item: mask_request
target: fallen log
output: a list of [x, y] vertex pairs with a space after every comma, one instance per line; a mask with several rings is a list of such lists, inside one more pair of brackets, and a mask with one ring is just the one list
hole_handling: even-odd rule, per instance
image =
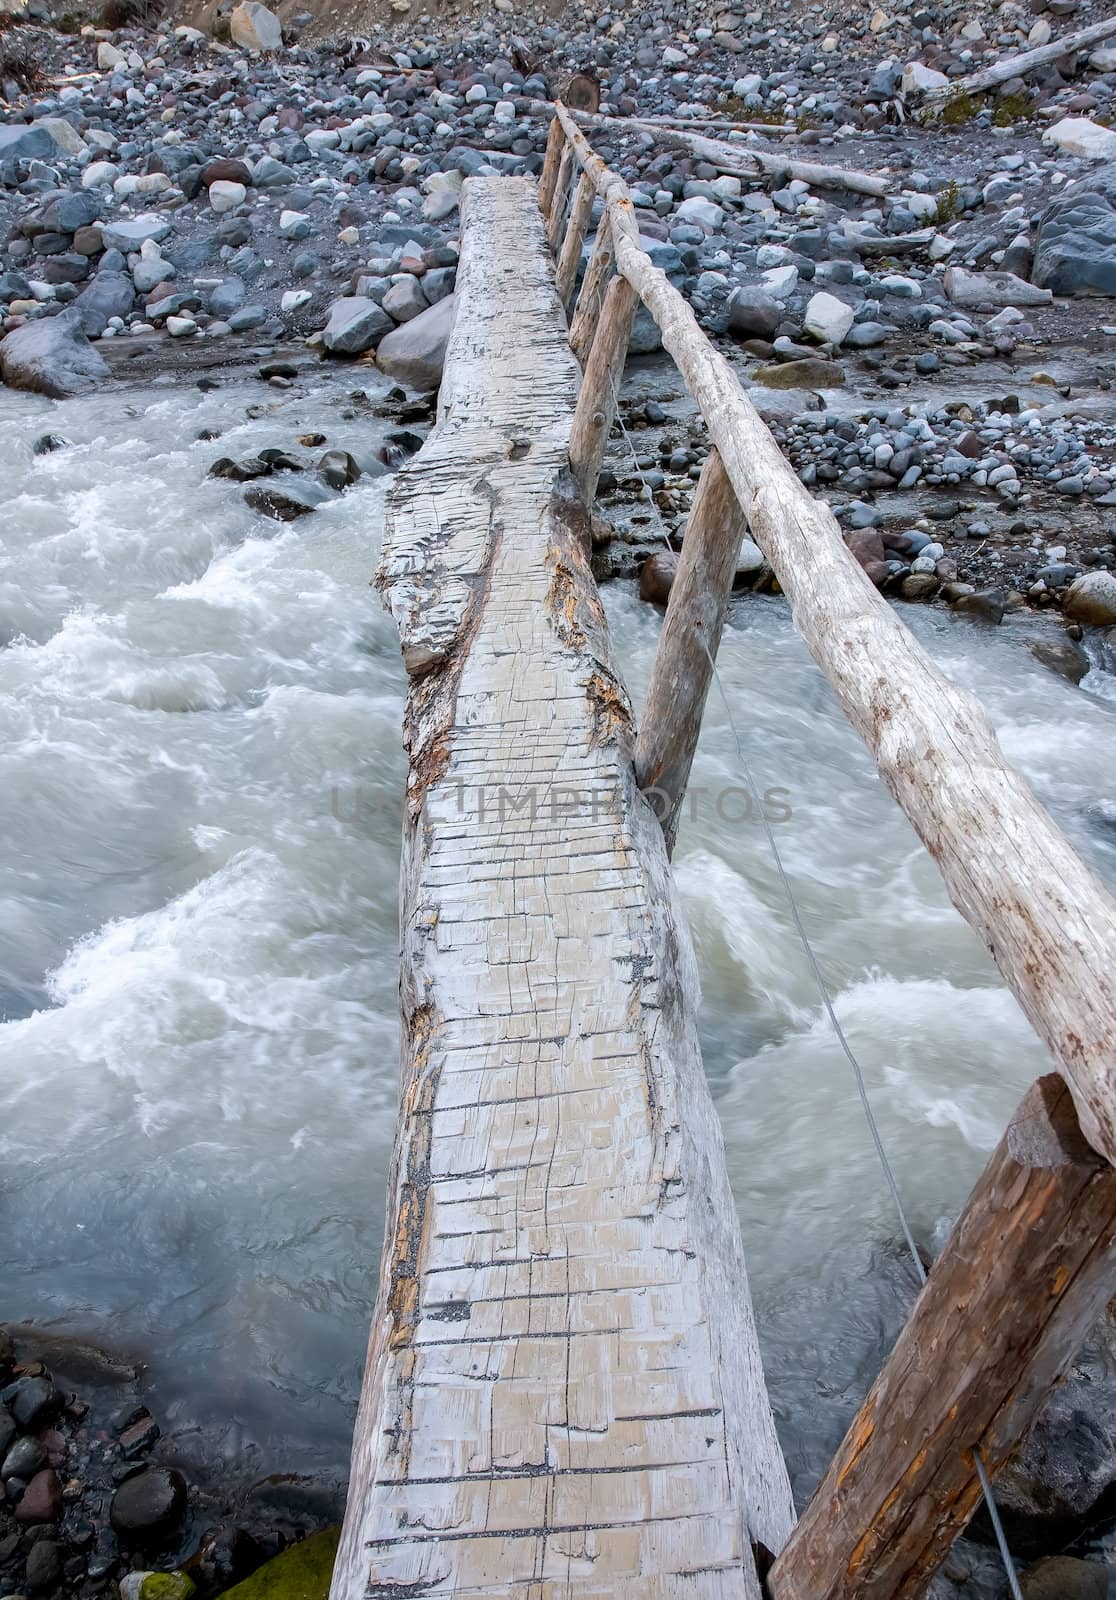
[[756, 179], [763, 176], [780, 181], [799, 179], [816, 188], [841, 188], [879, 198], [885, 196], [894, 185], [894, 180], [860, 171], [795, 160], [780, 152], [764, 150], [754, 146], [735, 145], [655, 124], [649, 125], [637, 119], [584, 113], [571, 113], [561, 106], [560, 111], [581, 125], [614, 130], [627, 130], [654, 135], [661, 143], [680, 149], [715, 166], [725, 174]]
[[736, 1216], [697, 1039], [695, 962], [656, 818], [634, 783], [631, 712], [610, 660], [606, 625], [589, 567], [588, 514], [572, 492], [566, 450], [579, 382], [529, 180], [466, 180], [457, 297], [435, 429], [390, 490], [380, 584], [399, 627], [410, 682], [404, 724], [409, 763], [401, 875], [402, 1091], [381, 1268], [332, 1600], [398, 1595], [506, 1600], [760, 1600], [752, 1545], [780, 1550], [793, 1524], [793, 1506], [762, 1377]]
[[640, 247], [637, 219], [626, 186], [600, 159], [565, 108], [557, 108], [564, 131], [608, 205], [617, 270], [640, 293], [705, 420], [756, 541], [768, 558], [791, 605], [796, 628], [827, 677], [846, 715], [871, 750], [882, 778], [937, 864], [953, 903], [979, 934], [1069, 1086], [1086, 1139], [1110, 1162], [1116, 1155], [1116, 902], [1051, 819], [1021, 776], [1006, 764], [987, 715], [976, 698], [945, 677], [884, 600], [848, 550], [831, 509], [802, 486], [725, 358], [705, 338], [688, 303]]
[[1016, 77], [1024, 77], [1039, 67], [1050, 64], [1069, 54], [1116, 37], [1116, 16], [1101, 21], [1060, 37], [1032, 50], [1005, 59], [969, 75], [951, 80], [948, 85], [927, 92], [923, 97], [924, 107], [935, 107], [961, 96], [979, 93], [996, 87]]
[[1064, 1374], [1116, 1286], [1116, 1172], [1086, 1144], [1064, 1081], [1051, 1073], [1030, 1088], [971, 1195], [890, 1355], [768, 1580], [772, 1600], [922, 1600], [928, 1583], [979, 1504], [982, 1489], [973, 1458], [977, 1449], [991, 1478], [1005, 1464], [1027, 1431], [1049, 1388]]

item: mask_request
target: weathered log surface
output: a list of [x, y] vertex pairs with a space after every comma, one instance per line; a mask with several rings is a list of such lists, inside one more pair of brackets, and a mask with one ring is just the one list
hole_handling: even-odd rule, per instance
[[981, 1489], [972, 1457], [975, 1447], [992, 1478], [1017, 1447], [1049, 1389], [1066, 1370], [1116, 1286], [1116, 1174], [1084, 1141], [1068, 1089], [1053, 1073], [1033, 1084], [984, 1171], [893, 1350], [768, 1581], [773, 1600], [918, 1600], [978, 1505]]
[[704, 1080], [692, 1012], [698, 990], [691, 948], [673, 892], [659, 824], [633, 784], [629, 706], [610, 665], [603, 616], [587, 564], [584, 511], [567, 498], [566, 446], [579, 381], [551, 275], [533, 187], [522, 179], [466, 181], [457, 317], [449, 345], [437, 427], [391, 493], [381, 583], [399, 626], [411, 680], [404, 731], [411, 761], [402, 871], [402, 1101], [383, 1257], [332, 1600], [451, 1595], [524, 1600], [759, 1600], [750, 1542], [781, 1549], [794, 1517], [767, 1402], [718, 1125]]
[[1011, 989], [1069, 1084], [1085, 1136], [1111, 1163], [1116, 1154], [1116, 901], [1067, 840], [1021, 776], [1007, 764], [980, 701], [945, 677], [851, 556], [831, 509], [801, 484], [724, 357], [705, 338], [688, 303], [643, 251], [628, 189], [593, 150], [567, 111], [556, 112], [585, 169], [607, 199], [617, 270], [640, 293], [698, 406], [760, 548], [769, 560], [791, 605], [796, 629], [826, 675], [842, 708], [871, 751], [883, 780], [937, 863], [953, 903], [982, 937]]

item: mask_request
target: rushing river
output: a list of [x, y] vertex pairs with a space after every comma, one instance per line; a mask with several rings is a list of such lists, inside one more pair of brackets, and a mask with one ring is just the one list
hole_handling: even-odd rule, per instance
[[[284, 528], [248, 511], [235, 484], [205, 477], [217, 454], [245, 455], [320, 428], [334, 444], [368, 456], [385, 424], [347, 403], [351, 377], [299, 398], [239, 382], [205, 394], [186, 381], [54, 405], [0, 391], [0, 719], [0, 1319], [50, 1322], [148, 1359], [167, 1432], [203, 1435], [242, 1470], [344, 1473], [380, 1239], [397, 1078], [396, 915], [402, 678], [393, 628], [367, 584], [377, 558], [384, 483], [367, 480], [316, 515]], [[741, 820], [743, 776], [723, 704], [714, 691], [693, 780], [708, 793], [686, 824], [675, 859], [703, 974], [702, 1028], [709, 1079], [721, 1113], [774, 1400], [799, 1489], [822, 1467], [910, 1289], [894, 1219], [847, 1067], [827, 1029], [761, 825]], [[774, 832], [838, 1009], [860, 1058], [916, 1233], [934, 1242], [1045, 1055], [839, 712], [776, 600], [739, 602], [722, 650], [721, 675], [759, 788], [784, 790]], [[1116, 880], [1116, 698], [1099, 670], [1076, 689], [1030, 657], [1021, 623], [984, 631], [933, 610], [903, 611], [945, 670], [984, 698], [1006, 749], [1098, 870]], [[637, 700], [646, 680], [660, 618], [616, 585], [605, 596], [618, 655]], [[72, 444], [36, 457], [31, 443], [49, 429]]]

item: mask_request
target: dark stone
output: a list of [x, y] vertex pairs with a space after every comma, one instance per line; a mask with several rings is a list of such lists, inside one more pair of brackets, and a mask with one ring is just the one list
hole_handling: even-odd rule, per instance
[[1061, 295], [1086, 294], [1116, 296], [1116, 162], [1111, 162], [1070, 186], [1053, 201], [1042, 218], [1038, 232], [1032, 277], [1035, 284]]
[[[6, 1390], [3, 1396], [16, 1423], [21, 1429], [30, 1430], [44, 1425], [60, 1411], [65, 1399], [47, 1376], [27, 1376], [19, 1379]], [[9, 336], [0, 347], [0, 355], [13, 336]]]
[[110, 1508], [110, 1520], [113, 1529], [125, 1543], [157, 1543], [177, 1526], [185, 1512], [187, 1495], [185, 1479], [177, 1471], [153, 1467], [145, 1467], [122, 1482], [113, 1495]]
[[32, 1596], [49, 1594], [58, 1588], [63, 1576], [63, 1553], [62, 1546], [49, 1539], [41, 1539], [34, 1544], [27, 1557], [25, 1582], [27, 1593]]
[[1024, 1600], [1106, 1600], [1108, 1593], [1108, 1571], [1105, 1566], [1066, 1556], [1055, 1556], [1040, 1561], [1025, 1571], [1020, 1579], [1020, 1587]]
[[1075, 684], [1079, 684], [1091, 667], [1086, 653], [1078, 643], [1066, 637], [1030, 641], [1030, 651], [1038, 661]]
[[675, 551], [661, 551], [651, 556], [641, 567], [639, 593], [641, 599], [659, 605], [666, 605], [677, 571], [679, 556]]
[[254, 510], [275, 520], [286, 522], [295, 520], [311, 513], [321, 504], [332, 498], [326, 488], [317, 485], [288, 483], [282, 485], [270, 484], [249, 489], [245, 492], [245, 501]]
[[754, 337], [769, 341], [773, 339], [784, 314], [782, 306], [762, 290], [755, 288], [737, 288], [730, 296], [727, 307], [729, 332], [741, 338]]
[[224, 456], [210, 466], [208, 473], [209, 477], [229, 479], [236, 482], [246, 482], [270, 475], [274, 468], [260, 457], [244, 458], [238, 461]]
[[32, 1478], [17, 1505], [15, 1511], [16, 1521], [25, 1524], [40, 1524], [57, 1522], [61, 1518], [63, 1507], [62, 1486], [54, 1469], [47, 1468], [39, 1472]]
[[1006, 596], [1003, 590], [998, 588], [987, 588], [959, 597], [953, 604], [953, 609], [987, 623], [998, 625], [1002, 620], [1006, 604]]
[[96, 336], [103, 333], [112, 317], [125, 318], [133, 308], [135, 297], [131, 276], [125, 272], [112, 272], [101, 269], [74, 302], [74, 308], [80, 313], [84, 330], [87, 334]]
[[351, 454], [343, 450], [335, 449], [326, 452], [320, 459], [318, 465], [319, 475], [330, 489], [342, 490], [357, 482], [362, 475], [361, 468]]
[[250, 168], [243, 161], [236, 159], [218, 159], [211, 160], [203, 169], [200, 176], [201, 184], [208, 188], [217, 181], [226, 181], [239, 183], [247, 187], [252, 186], [252, 176]]
[[211, 1531], [203, 1537], [197, 1556], [196, 1574], [210, 1593], [219, 1594], [252, 1574], [265, 1560], [266, 1554], [254, 1537], [243, 1529], [232, 1527], [222, 1527]]
[[25, 1435], [16, 1441], [7, 1452], [0, 1467], [0, 1478], [6, 1480], [12, 1477], [18, 1477], [28, 1481], [39, 1471], [48, 1465], [48, 1455], [39, 1440], [29, 1435]]
[[35, 441], [33, 448], [33, 454], [37, 456], [47, 454], [57, 450], [70, 447], [73, 442], [60, 435], [54, 434], [45, 434]]
[[120, 1434], [120, 1448], [126, 1460], [135, 1459], [154, 1444], [160, 1436], [159, 1426], [151, 1416], [145, 1416], [135, 1422]]

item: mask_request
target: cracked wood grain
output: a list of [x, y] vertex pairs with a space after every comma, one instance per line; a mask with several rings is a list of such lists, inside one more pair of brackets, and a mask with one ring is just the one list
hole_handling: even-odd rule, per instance
[[630, 706], [610, 662], [604, 618], [587, 563], [584, 508], [573, 497], [566, 450], [578, 385], [533, 188], [525, 179], [466, 181], [457, 309], [435, 431], [391, 491], [380, 587], [398, 622], [410, 683], [404, 733], [411, 760], [401, 879], [402, 1098], [383, 1255], [332, 1600], [451, 1595], [526, 1600], [760, 1600], [751, 1544], [781, 1549], [794, 1522], [790, 1494], [766, 1395], [719, 1128], [704, 1080], [694, 1020], [698, 978], [655, 816], [634, 786]]

